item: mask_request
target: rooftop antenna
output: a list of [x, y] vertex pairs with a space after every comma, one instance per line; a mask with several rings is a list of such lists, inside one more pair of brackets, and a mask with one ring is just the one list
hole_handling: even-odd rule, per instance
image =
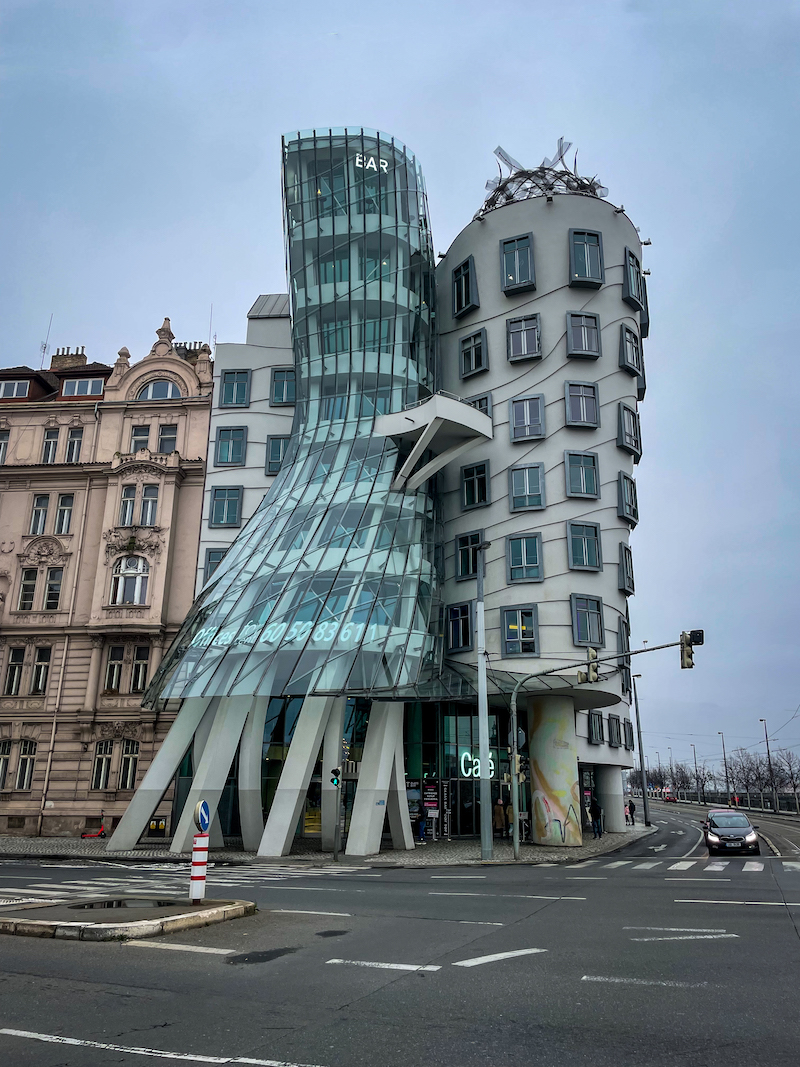
[[51, 313], [46, 337], [40, 346], [41, 354], [40, 369], [43, 369], [44, 360], [49, 350], [49, 346], [48, 344], [53, 318], [53, 313]]

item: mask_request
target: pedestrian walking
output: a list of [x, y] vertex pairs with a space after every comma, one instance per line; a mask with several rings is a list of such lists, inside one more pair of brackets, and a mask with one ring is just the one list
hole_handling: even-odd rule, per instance
[[632, 826], [635, 826], [635, 816], [636, 806], [632, 797], [629, 801], [630, 822]]
[[513, 815], [513, 804], [510, 797], [505, 810], [507, 829], [507, 835], [509, 838], [513, 837], [514, 816]]
[[592, 824], [593, 839], [602, 838], [602, 810], [596, 797], [592, 796], [589, 806], [589, 812]]
[[506, 828], [506, 820], [505, 811], [502, 800], [499, 796], [493, 810], [493, 827], [495, 832], [502, 838]]
[[426, 826], [427, 820], [425, 811], [423, 807], [420, 811], [418, 818], [418, 843], [423, 845], [427, 843], [425, 838], [426, 830]]
[[624, 805], [625, 822], [626, 826], [630, 824], [630, 815], [629, 802], [626, 801]]

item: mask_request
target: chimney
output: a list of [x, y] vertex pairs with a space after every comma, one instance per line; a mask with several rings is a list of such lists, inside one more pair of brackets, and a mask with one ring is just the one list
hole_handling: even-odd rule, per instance
[[51, 358], [50, 370], [54, 371], [65, 370], [85, 366], [87, 362], [87, 358], [85, 354], [85, 346], [76, 347], [75, 352], [72, 352], [70, 347], [58, 348], [55, 353]]

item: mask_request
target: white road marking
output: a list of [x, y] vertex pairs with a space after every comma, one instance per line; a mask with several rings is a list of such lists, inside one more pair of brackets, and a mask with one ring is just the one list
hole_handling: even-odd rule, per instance
[[209, 947], [195, 946], [138, 939], [133, 941], [124, 942], [126, 947], [134, 947], [151, 948], [181, 951], [224, 955], [235, 954], [237, 950]]
[[280, 885], [270, 885], [268, 886], [263, 886], [264, 889], [282, 891], [313, 891], [336, 892], [347, 892], [362, 893], [366, 892], [365, 890], [348, 888], [344, 889], [317, 886], [307, 887]]
[[708, 883], [714, 881], [714, 882], [731, 881], [731, 878], [711, 876], [713, 877], [665, 877], [664, 881], [675, 882], [685, 882], [689, 881], [704, 882]]
[[55, 887], [51, 887], [49, 891], [41, 890], [25, 887], [14, 888], [2, 887], [0, 893], [6, 894], [19, 895], [23, 893], [33, 897], [52, 897]]
[[327, 964], [342, 964], [362, 967], [393, 970], [408, 971], [437, 971], [442, 968], [438, 965], [422, 965], [400, 964], [377, 962], [350, 960], [334, 958], [326, 961]]
[[196, 1054], [187, 1054], [140, 1047], [134, 1047], [27, 1031], [8, 1028], [1, 1028], [0, 1035], [2, 1035], [51, 1043], [93, 1048], [116, 1052], [196, 1063], [229, 1064], [248, 1064], [257, 1067], [315, 1067], [315, 1065], [293, 1063], [284, 1060], [260, 1059], [248, 1057], [211, 1056]]
[[624, 930], [643, 930], [663, 932], [688, 933], [726, 933], [725, 929], [701, 928], [669, 928], [647, 927], [623, 927]]
[[791, 871], [800, 871], [800, 862], [796, 861], [783, 861], [783, 866], [784, 870]]
[[747, 861], [743, 866], [742, 870], [745, 872], [755, 872], [764, 870], [764, 863], [755, 861]]
[[697, 862], [693, 860], [689, 861], [684, 860], [675, 863], [669, 866], [668, 870], [686, 870], [690, 868]]
[[487, 876], [440, 876], [432, 875], [431, 879], [450, 880], [485, 880]]
[[509, 951], [482, 956], [455, 962], [451, 965], [461, 967], [473, 967], [502, 960], [528, 955], [546, 952], [549, 950], [538, 948], [529, 948]]
[[656, 820], [658, 821], [660, 825], [668, 825], [668, 821], [666, 820]]
[[604, 869], [612, 869], [627, 865], [633, 861], [622, 861], [616, 861], [604, 865]]
[[630, 938], [631, 941], [639, 942], [672, 941], [705, 940], [712, 939], [738, 938], [740, 935], [725, 933], [718, 934], [699, 934], [683, 935], [664, 937], [640, 938]]
[[667, 844], [661, 844], [657, 846], [648, 846], [648, 849], [655, 852], [659, 852], [667, 848]]
[[727, 905], [762, 906], [800, 907], [800, 902], [774, 902], [752, 901], [717, 900], [703, 899], [690, 899], [676, 898], [673, 902], [680, 903], [702, 903]]
[[437, 892], [429, 891], [428, 895], [445, 896], [467, 896], [474, 897], [489, 896], [494, 894], [486, 894], [475, 892], [476, 893], [464, 892], [447, 892], [441, 891]]
[[504, 924], [500, 922], [479, 921], [463, 920], [456, 920], [461, 924], [489, 925], [492, 926], [503, 926]]
[[574, 869], [579, 868], [586, 867], [599, 861], [593, 860], [589, 860], [581, 861], [581, 862], [569, 865], [566, 865], [566, 869]]
[[485, 897], [498, 897], [512, 899], [530, 899], [555, 901], [560, 900], [584, 900], [587, 898], [572, 896], [532, 895], [518, 894], [496, 894], [490, 893], [445, 891], [429, 891], [427, 895], [444, 896]]
[[352, 917], [351, 913], [343, 913], [323, 911], [300, 910], [284, 909], [271, 909], [272, 913], [281, 914], [300, 914], [337, 917]]
[[581, 981], [588, 982], [610, 983], [617, 984], [628, 984], [644, 986], [656, 986], [680, 988], [697, 988], [706, 987], [708, 983], [704, 982], [697, 983], [662, 980], [650, 980], [630, 978], [605, 977], [601, 976], [590, 976], [582, 976]]
[[660, 865], [662, 861], [648, 861], [636, 865], [634, 869], [651, 869], [655, 867]]
[[567, 880], [608, 880], [606, 876], [567, 876]]
[[[721, 861], [707, 864], [705, 868], [706, 871], [722, 871], [729, 865], [729, 861]], [[763, 869], [763, 865], [759, 866], [754, 869]], [[748, 870], [748, 865], [745, 865], [744, 869]]]

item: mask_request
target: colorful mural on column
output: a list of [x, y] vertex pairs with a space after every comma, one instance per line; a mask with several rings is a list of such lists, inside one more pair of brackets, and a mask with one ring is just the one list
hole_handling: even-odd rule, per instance
[[551, 696], [545, 701], [533, 703], [529, 713], [529, 727], [531, 762], [532, 834], [534, 843], [557, 846], [578, 846], [582, 844], [576, 737], [575, 733], [573, 705], [571, 698]]

